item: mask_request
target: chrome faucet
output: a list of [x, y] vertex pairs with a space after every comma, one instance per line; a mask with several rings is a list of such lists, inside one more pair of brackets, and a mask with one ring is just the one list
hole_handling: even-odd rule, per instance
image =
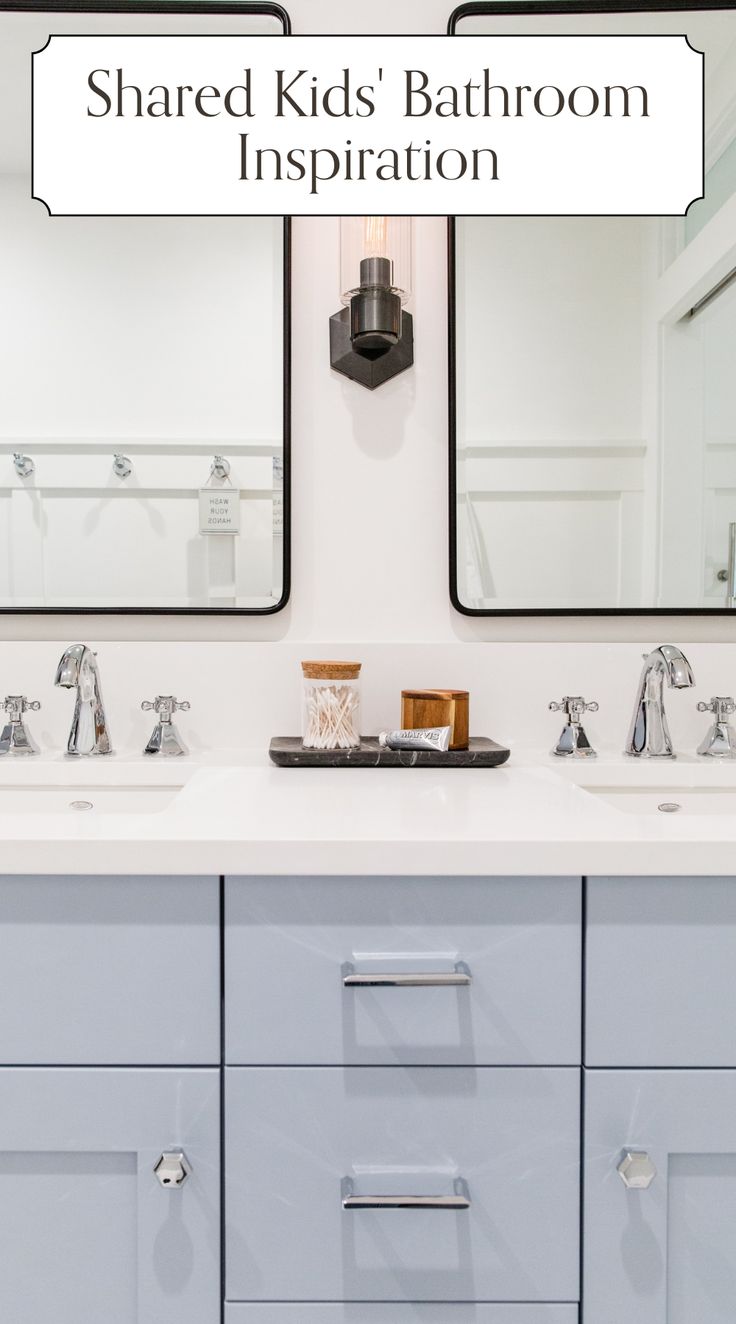
[[694, 677], [688, 661], [679, 649], [672, 645], [664, 644], [654, 649], [651, 653], [643, 655], [644, 662], [636, 698], [634, 710], [624, 753], [636, 757], [675, 758], [664, 708], [663, 683], [666, 676], [669, 688], [687, 688], [695, 685]]
[[54, 684], [66, 688], [76, 688], [77, 692], [73, 718], [67, 745], [67, 754], [73, 756], [108, 755], [112, 750], [102, 696], [99, 672], [95, 654], [85, 644], [73, 644], [66, 649], [58, 665]]

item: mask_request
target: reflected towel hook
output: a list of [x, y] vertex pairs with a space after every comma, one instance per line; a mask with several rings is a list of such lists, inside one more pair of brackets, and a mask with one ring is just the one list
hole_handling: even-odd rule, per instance
[[19, 476], [25, 478], [32, 476], [35, 472], [35, 465], [33, 461], [30, 457], [19, 452], [14, 452], [13, 457], [14, 466]]
[[214, 477], [221, 481], [225, 481], [229, 479], [231, 468], [229, 461], [221, 455], [215, 455], [213, 461], [210, 471], [210, 477]]
[[123, 479], [127, 478], [132, 473], [132, 463], [128, 457], [120, 453], [115, 453], [114, 457], [113, 466], [114, 473], [119, 477]]

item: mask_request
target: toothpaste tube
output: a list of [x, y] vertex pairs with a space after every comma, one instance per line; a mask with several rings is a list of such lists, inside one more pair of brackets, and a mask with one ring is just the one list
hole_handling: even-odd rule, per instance
[[410, 729], [381, 732], [378, 737], [379, 745], [394, 750], [431, 750], [439, 752], [447, 752], [449, 745], [451, 726], [440, 727], [419, 729]]

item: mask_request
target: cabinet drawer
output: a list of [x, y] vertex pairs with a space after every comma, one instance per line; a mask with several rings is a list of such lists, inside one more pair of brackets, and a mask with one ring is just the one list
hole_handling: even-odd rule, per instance
[[736, 878], [598, 878], [588, 883], [587, 982], [585, 1060], [589, 1066], [653, 1066], [736, 1067]]
[[0, 1064], [195, 1065], [219, 1063], [220, 982], [219, 969], [219, 884], [216, 878], [102, 877], [8, 877], [0, 878]]
[[373, 1303], [324, 1303], [309, 1305], [301, 1303], [279, 1303], [270, 1305], [248, 1304], [228, 1304], [225, 1311], [225, 1324], [578, 1324], [578, 1305], [460, 1304], [451, 1305], [425, 1304], [386, 1305]]
[[[580, 1071], [569, 1068], [229, 1068], [226, 1072], [226, 1299], [253, 1301], [575, 1301], [578, 1296], [579, 1124]], [[443, 1201], [444, 1207], [360, 1208], [372, 1198], [413, 1197]]]
[[229, 1064], [465, 1065], [578, 1064], [580, 1060], [581, 883], [579, 879], [390, 878], [338, 879], [229, 879], [226, 892], [226, 1051]]

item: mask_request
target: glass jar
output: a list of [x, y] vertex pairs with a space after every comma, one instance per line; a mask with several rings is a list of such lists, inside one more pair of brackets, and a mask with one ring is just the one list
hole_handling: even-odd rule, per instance
[[360, 663], [329, 661], [303, 661], [302, 741], [304, 748], [324, 750], [348, 749], [360, 746]]

